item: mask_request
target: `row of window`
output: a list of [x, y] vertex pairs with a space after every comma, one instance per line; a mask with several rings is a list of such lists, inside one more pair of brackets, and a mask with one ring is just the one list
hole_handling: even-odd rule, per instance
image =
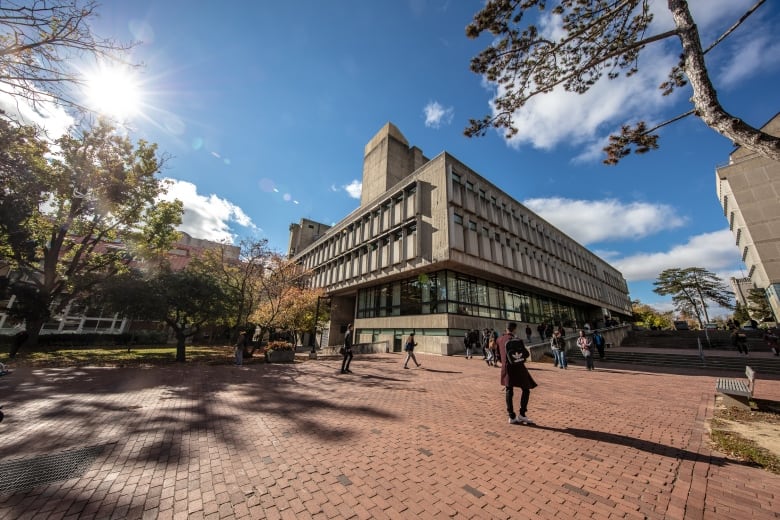
[[[597, 266], [587, 251], [574, 249], [570, 240], [566, 240], [545, 228], [526, 214], [522, 209], [514, 207], [513, 201], [497, 200], [496, 196], [488, 193], [482, 188], [474, 191], [472, 182], [465, 176], [453, 170], [450, 175], [452, 185], [453, 203], [472, 214], [467, 218], [461, 213], [456, 211], [453, 216], [454, 222], [474, 231], [480, 231], [482, 235], [492, 237], [498, 241], [502, 241], [502, 234], [495, 229], [503, 229], [507, 235], [512, 235], [540, 248], [581, 270], [593, 276], [598, 276]], [[504, 236], [507, 246], [510, 240]]]
[[417, 228], [416, 222], [412, 222], [378, 239], [362, 245], [313, 269], [313, 284], [317, 287], [324, 287], [357, 277], [413, 259], [418, 255]]
[[329, 230], [324, 240], [307, 253], [301, 262], [308, 268], [313, 268], [339, 256], [353, 251], [361, 246], [375, 249], [391, 240], [399, 238], [400, 227], [414, 219], [417, 212], [416, 182], [388, 198], [374, 207], [357, 216], [348, 224], [337, 230]]
[[357, 301], [357, 318], [365, 318], [445, 313], [469, 315], [495, 319], [534, 323], [543, 321], [567, 324], [586, 321], [585, 308], [555, 299], [468, 276], [452, 271], [439, 271], [433, 273], [359, 290]]

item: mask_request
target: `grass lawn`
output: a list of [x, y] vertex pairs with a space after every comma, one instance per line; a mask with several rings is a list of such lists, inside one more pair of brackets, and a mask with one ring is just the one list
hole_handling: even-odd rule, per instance
[[[8, 360], [8, 347], [0, 349], [0, 359], [11, 366], [52, 367], [79, 366], [118, 366], [161, 365], [175, 363], [176, 349], [174, 345], [154, 346], [137, 345], [130, 348], [123, 346], [109, 346], [74, 348], [70, 347], [59, 349], [50, 348], [45, 350], [20, 352], [14, 360]], [[233, 348], [229, 346], [200, 346], [186, 345], [186, 361], [213, 364], [229, 364], [234, 362]], [[256, 352], [254, 358], [245, 358], [245, 362], [263, 360], [262, 353]]]
[[[755, 399], [753, 409], [749, 411], [735, 408], [725, 408], [716, 411], [711, 424], [711, 438], [718, 450], [739, 459], [756, 465], [776, 474], [780, 474], [780, 443], [776, 434], [780, 428], [780, 402]], [[766, 442], [757, 442], [757, 438]]]

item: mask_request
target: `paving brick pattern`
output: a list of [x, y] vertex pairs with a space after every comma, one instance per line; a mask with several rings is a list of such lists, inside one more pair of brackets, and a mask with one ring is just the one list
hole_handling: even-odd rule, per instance
[[[350, 376], [338, 374], [339, 360], [328, 359], [285, 365], [210, 366], [196, 365], [132, 369], [87, 368], [18, 370], [0, 381], [6, 419], [0, 426], [0, 478], [6, 462], [99, 445], [102, 453], [82, 475], [0, 495], [0, 519], [119, 518], [375, 519], [420, 518], [768, 519], [780, 518], [780, 477], [711, 451], [705, 422], [713, 413], [716, 374], [648, 372], [602, 363], [591, 373], [576, 365], [564, 371], [543, 363], [529, 364], [539, 385], [532, 394], [529, 414], [539, 426], [508, 425], [498, 371], [476, 358], [419, 356], [424, 369], [403, 370], [400, 355], [388, 354], [355, 358]], [[780, 400], [780, 380], [759, 380], [756, 397]]]

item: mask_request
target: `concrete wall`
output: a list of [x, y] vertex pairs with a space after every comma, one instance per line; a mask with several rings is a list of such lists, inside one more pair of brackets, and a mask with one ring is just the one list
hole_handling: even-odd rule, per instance
[[[740, 252], [752, 282], [757, 288], [769, 289], [768, 295], [776, 317], [780, 317], [780, 302], [776, 289], [780, 283], [780, 162], [768, 159], [741, 147], [730, 155], [728, 164], [716, 169], [716, 182], [718, 197], [731, 230], [735, 237], [736, 246]], [[780, 135], [780, 115], [776, 115], [762, 130], [773, 135]]]

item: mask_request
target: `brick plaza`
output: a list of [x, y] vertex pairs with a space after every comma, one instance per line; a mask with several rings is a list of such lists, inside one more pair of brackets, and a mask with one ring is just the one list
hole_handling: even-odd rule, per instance
[[[498, 518], [767, 519], [780, 517], [780, 477], [712, 452], [705, 426], [714, 409], [715, 372], [664, 373], [599, 362], [594, 373], [575, 365], [564, 371], [545, 363], [529, 364], [539, 387], [533, 391], [528, 414], [539, 424], [535, 427], [507, 425], [502, 386], [498, 386], [498, 368], [487, 367], [482, 360], [418, 355], [424, 369], [403, 370], [400, 354], [356, 356], [350, 375], [339, 375], [340, 359], [320, 359], [285, 365], [250, 364], [244, 367], [197, 365], [133, 368], [19, 369], [0, 380], [6, 419], [0, 425], [0, 518], [281, 518], [288, 519], [393, 518]], [[755, 397], [780, 400], [780, 381], [759, 379]], [[36, 464], [47, 469], [37, 476], [38, 485], [12, 480], [24, 468]]]

